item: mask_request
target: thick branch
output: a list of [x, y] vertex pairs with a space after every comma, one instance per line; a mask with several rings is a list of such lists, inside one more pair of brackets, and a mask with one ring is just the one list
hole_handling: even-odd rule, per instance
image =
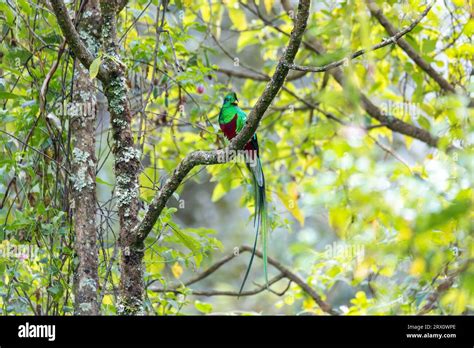
[[[393, 131], [406, 135], [419, 140], [423, 142], [432, 147], [437, 147], [438, 143], [438, 138], [430, 134], [428, 131], [405, 122], [391, 115], [387, 115], [379, 108], [365, 95], [361, 93], [361, 100], [364, 108], [371, 117], [377, 120], [385, 126]], [[334, 77], [339, 81], [343, 80], [342, 74], [337, 74], [339, 75]]]
[[[62, 0], [50, 0], [57, 21], [68, 44], [74, 54], [84, 66], [88, 69], [95, 58], [92, 54], [86, 47], [79, 35], [68, 13], [66, 6]], [[103, 81], [107, 80], [108, 76], [108, 72], [105, 67], [101, 64], [98, 74], [99, 79]]]
[[363, 49], [359, 50], [344, 58], [330, 63], [323, 66], [317, 67], [304, 66], [292, 64], [289, 69], [305, 72], [324, 72], [346, 64], [351, 60], [361, 56], [365, 54], [379, 49], [395, 43], [401, 38], [405, 35], [413, 30], [416, 26], [428, 13], [431, 9], [435, 2], [432, 2], [420, 15], [417, 19], [410, 24], [410, 25], [399, 31], [394, 33], [395, 34], [390, 33], [392, 36], [383, 40], [383, 41], [367, 49]]
[[282, 86], [289, 71], [288, 65], [293, 63], [295, 57], [300, 45], [306, 27], [307, 19], [309, 14], [310, 0], [300, 0], [298, 8], [297, 18], [287, 47], [277, 66], [272, 79], [268, 82], [264, 91], [251, 111], [248, 116], [247, 122], [242, 130], [231, 142], [228, 148], [223, 150], [209, 151], [197, 151], [190, 154], [184, 158], [176, 168], [171, 176], [165, 183], [160, 191], [155, 197], [150, 205], [144, 218], [138, 227], [137, 240], [139, 242], [143, 241], [151, 230], [169, 198], [192, 168], [198, 165], [206, 165], [218, 163], [218, 158], [225, 158], [224, 154], [229, 150], [235, 150], [242, 149], [254, 134], [262, 117]]
[[120, 266], [120, 304], [118, 312], [122, 314], [139, 314], [142, 310], [142, 302], [144, 286], [143, 281], [143, 249], [136, 239], [132, 231], [138, 224], [139, 198], [139, 184], [138, 175], [140, 167], [140, 154], [135, 148], [133, 135], [131, 128], [132, 116], [127, 95], [127, 89], [125, 67], [120, 64], [120, 56], [118, 52], [117, 27], [117, 5], [115, 1], [99, 0], [102, 14], [102, 34], [103, 48], [107, 55], [104, 60], [104, 65], [113, 67], [109, 79], [103, 82], [104, 93], [107, 98], [110, 115], [114, 145], [112, 150], [115, 158], [114, 170], [116, 178], [116, 194], [120, 227], [119, 240], [121, 253]]
[[[455, 88], [445, 79], [428, 63], [419, 55], [416, 51], [405, 39], [402, 38], [397, 41], [398, 46], [403, 49], [410, 58], [423, 70], [434, 80], [435, 80], [442, 89], [446, 91], [451, 93], [455, 93]], [[385, 29], [389, 34], [393, 36], [397, 31], [396, 29], [384, 15], [382, 12], [372, 0], [366, 0], [369, 9], [371, 13], [379, 22]], [[434, 1], [427, 7], [428, 11], [433, 5]]]

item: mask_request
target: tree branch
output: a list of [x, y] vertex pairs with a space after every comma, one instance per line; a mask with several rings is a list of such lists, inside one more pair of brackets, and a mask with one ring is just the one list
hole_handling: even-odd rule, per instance
[[408, 33], [412, 31], [416, 26], [428, 13], [431, 9], [435, 2], [431, 2], [415, 21], [405, 28], [399, 31], [394, 33], [389, 32], [392, 36], [383, 40], [383, 41], [367, 49], [363, 49], [359, 50], [344, 58], [330, 63], [323, 66], [317, 67], [303, 66], [294, 64], [290, 65], [290, 69], [299, 71], [304, 72], [324, 72], [346, 64], [350, 60], [354, 59], [367, 53], [374, 51], [392, 44], [396, 44], [398, 40]]
[[[377, 120], [391, 130], [411, 137], [419, 140], [423, 142], [432, 147], [437, 147], [438, 145], [439, 138], [431, 134], [427, 131], [414, 125], [405, 122], [391, 115], [387, 115], [380, 109], [374, 104], [371, 101], [365, 94], [361, 94], [361, 100], [364, 108], [368, 113], [371, 117]], [[337, 79], [342, 80], [342, 76], [340, 76], [335, 78]]]
[[[423, 70], [434, 80], [438, 83], [439, 86], [444, 90], [451, 93], [455, 93], [455, 88], [434, 69], [430, 64], [426, 62], [406, 40], [401, 38], [396, 42], [399, 47], [403, 49], [410, 58]], [[384, 15], [382, 12], [372, 0], [366, 0], [367, 5], [371, 13], [379, 22], [385, 29], [389, 34], [393, 36], [397, 31], [396, 29]], [[434, 4], [434, 0], [427, 8], [429, 10]]]
[[117, 14], [121, 12], [126, 6], [128, 4], [128, 0], [117, 0]]
[[[241, 70], [234, 70], [226, 68], [219, 68], [215, 71], [217, 71], [224, 74], [228, 76], [245, 79], [251, 79], [257, 81], [268, 81], [272, 78], [262, 75], [258, 75], [253, 73], [246, 72]], [[287, 75], [286, 81], [293, 81], [298, 79], [306, 75], [306, 72], [294, 72]]]
[[461, 266], [457, 269], [451, 272], [436, 288], [427, 298], [427, 302], [417, 314], [418, 315], [423, 315], [428, 313], [435, 307], [437, 302], [443, 293], [444, 293], [450, 289], [459, 275], [467, 270], [470, 264], [474, 262], [474, 258], [470, 258]]
[[[216, 296], [222, 296], [239, 297], [252, 296], [267, 290], [267, 285], [263, 285], [251, 290], [242, 292], [242, 293], [230, 291], [208, 290], [202, 290], [204, 291], [196, 290], [191, 290], [191, 294], [195, 296], [203, 296], [207, 297]], [[171, 289], [152, 289], [152, 291], [160, 293], [165, 293], [169, 292], [178, 294], [183, 293], [183, 290], [178, 288]], [[282, 273], [273, 278], [269, 281], [268, 286], [270, 286], [274, 284], [285, 277]]]
[[112, 133], [114, 144], [112, 151], [115, 158], [114, 169], [116, 180], [116, 194], [120, 226], [119, 243], [121, 252], [120, 267], [120, 304], [118, 312], [122, 314], [134, 314], [141, 313], [144, 286], [143, 273], [143, 248], [136, 240], [132, 230], [138, 226], [139, 196], [139, 181], [138, 176], [140, 169], [140, 153], [135, 148], [134, 139], [131, 127], [132, 117], [127, 92], [125, 66], [120, 62], [119, 47], [117, 36], [117, 1], [100, 0], [100, 5], [102, 16], [102, 36], [103, 48], [106, 54], [103, 65], [111, 68], [110, 78], [103, 82], [103, 90], [108, 102], [108, 109], [110, 114]]
[[[323, 300], [319, 294], [298, 275], [276, 260], [268, 256], [268, 263], [280, 271], [280, 274], [274, 278], [269, 283], [270, 285], [278, 281], [283, 278], [286, 278], [295, 283], [316, 302], [323, 311], [329, 314], [338, 315], [339, 313], [331, 307], [328, 303]], [[222, 266], [236, 257], [235, 253], [232, 253], [215, 264], [199, 275], [184, 283], [184, 286], [187, 286], [205, 278], [214, 272]], [[213, 296], [217, 295], [228, 296], [238, 296], [238, 293], [226, 291], [194, 291], [193, 289], [192, 294], [198, 296]], [[182, 290], [178, 289], [178, 286], [174, 286], [169, 289], [151, 289], [152, 291], [159, 292], [165, 292], [182, 293]], [[262, 291], [261, 287], [242, 294], [242, 296], [248, 296], [256, 294]], [[239, 254], [243, 252], [251, 252], [254, 250], [249, 246], [244, 245], [239, 248]], [[260, 251], [256, 250], [255, 255], [260, 258], [264, 257]]]
[[[268, 263], [275, 267], [277, 269], [288, 279], [294, 282], [314, 300], [323, 311], [329, 314], [335, 315], [339, 314], [333, 308], [318, 295], [314, 289], [310, 286], [298, 275], [290, 270], [285, 266], [280, 263], [274, 259], [268, 256]], [[253, 248], [244, 245], [240, 249], [241, 251], [252, 252]], [[255, 255], [260, 258], [264, 257], [260, 251], [256, 250]]]
[[[371, 117], [377, 120], [382, 124], [393, 131], [419, 140], [433, 147], [437, 147], [438, 145], [439, 138], [431, 134], [427, 131], [405, 122], [391, 115], [387, 115], [370, 100], [364, 93], [360, 93], [362, 104], [362, 106]], [[312, 38], [308, 41], [303, 41], [302, 43], [306, 49], [314, 52], [319, 55], [322, 55], [326, 53], [324, 46], [316, 38]], [[329, 71], [331, 74], [340, 85], [344, 87], [345, 80], [343, 72], [339, 67]], [[261, 18], [265, 23], [284, 35], [289, 35], [278, 26], [274, 25], [264, 18]], [[285, 9], [287, 12], [292, 9], [286, 7]], [[284, 1], [281, 5], [285, 5]]]
[[184, 286], [188, 286], [197, 282], [207, 277], [216, 271], [222, 266], [233, 259], [237, 256], [239, 256], [233, 253], [220, 260], [211, 266], [203, 272], [184, 283]]
[[[56, 19], [69, 46], [74, 54], [84, 66], [88, 70], [95, 58], [92, 54], [86, 47], [79, 35], [68, 13], [66, 6], [62, 0], [50, 0]], [[109, 73], [102, 63], [99, 69], [98, 76], [101, 81], [107, 81]]]
[[298, 11], [293, 30], [287, 47], [277, 66], [274, 74], [269, 82], [268, 82], [264, 91], [249, 114], [245, 125], [241, 132], [234, 138], [226, 149], [213, 151], [199, 151], [193, 152], [184, 158], [178, 165], [171, 176], [165, 183], [162, 188], [152, 201], [144, 218], [136, 230], [137, 242], [142, 242], [151, 230], [169, 198], [178, 187], [187, 174], [197, 165], [204, 165], [217, 164], [219, 158], [225, 157], [226, 151], [242, 149], [254, 134], [262, 117], [267, 109], [282, 86], [289, 71], [288, 65], [293, 62], [302, 40], [309, 14], [310, 0], [300, 0], [298, 7]]
[[[97, 158], [95, 154], [96, 143], [95, 134], [97, 115], [97, 98], [96, 81], [90, 78], [88, 70], [81, 64], [79, 60], [75, 60], [72, 95], [72, 101], [78, 105], [88, 105], [87, 112], [80, 113], [75, 117], [70, 117], [70, 129], [75, 129], [72, 133], [72, 168], [74, 183], [71, 187], [71, 192], [73, 200], [73, 208], [74, 248], [78, 261], [74, 271], [74, 306], [76, 315], [98, 315], [100, 311], [97, 289], [99, 283], [98, 272], [98, 261], [99, 257], [97, 245], [96, 214], [97, 197], [96, 192], [96, 178]], [[101, 18], [97, 0], [82, 1], [81, 12], [76, 16], [78, 20], [83, 13], [89, 14], [78, 21], [78, 29], [81, 33], [88, 50], [94, 55], [98, 53], [100, 34], [96, 28], [100, 27]], [[79, 184], [82, 179], [86, 184]]]

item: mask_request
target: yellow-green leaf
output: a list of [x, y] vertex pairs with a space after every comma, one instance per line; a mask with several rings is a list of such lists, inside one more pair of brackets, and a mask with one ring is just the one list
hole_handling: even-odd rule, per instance
[[336, 232], [339, 236], [343, 236], [344, 232], [349, 225], [352, 219], [352, 215], [350, 211], [343, 206], [340, 206], [329, 209], [329, 221], [330, 225]]
[[91, 64], [89, 70], [89, 74], [91, 79], [93, 79], [97, 76], [101, 62], [101, 58], [99, 55]]
[[196, 300], [195, 303], [195, 308], [199, 311], [205, 314], [212, 312], [212, 308], [213, 308], [211, 304], [205, 303], [198, 300]]
[[245, 13], [240, 8], [236, 8], [230, 7], [232, 8], [228, 8], [228, 13], [231, 20], [236, 29], [241, 30], [242, 30], [246, 29], [247, 25]]
[[416, 276], [422, 275], [425, 269], [426, 265], [426, 264], [425, 260], [423, 258], [419, 257], [412, 262], [410, 269], [410, 274]]
[[108, 294], [104, 295], [102, 303], [105, 305], [113, 305], [113, 299], [112, 295]]
[[299, 208], [297, 203], [298, 199], [297, 185], [294, 181], [287, 186], [287, 193], [280, 190], [277, 193], [278, 196], [287, 209], [300, 224], [302, 227], [304, 224], [304, 216], [302, 212]]
[[175, 262], [175, 263], [171, 268], [172, 273], [175, 278], [178, 279], [180, 278], [183, 272], [183, 269], [178, 262]]
[[264, 4], [266, 12], [269, 13], [270, 13], [273, 5], [273, 0], [264, 0]]

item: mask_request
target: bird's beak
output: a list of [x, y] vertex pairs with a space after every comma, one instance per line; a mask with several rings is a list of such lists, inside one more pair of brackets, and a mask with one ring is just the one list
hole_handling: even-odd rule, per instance
[[238, 105], [239, 101], [240, 100], [236, 99], [235, 100], [232, 104], [234, 105]]

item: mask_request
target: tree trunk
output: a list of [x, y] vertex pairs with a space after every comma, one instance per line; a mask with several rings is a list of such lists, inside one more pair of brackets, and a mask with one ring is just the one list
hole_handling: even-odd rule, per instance
[[114, 143], [113, 150], [115, 158], [116, 192], [118, 211], [120, 223], [120, 244], [121, 256], [120, 269], [121, 273], [120, 288], [120, 302], [118, 308], [119, 314], [131, 315], [141, 313], [144, 288], [143, 271], [143, 243], [138, 241], [134, 230], [138, 223], [138, 208], [139, 187], [138, 180], [140, 153], [134, 146], [134, 141], [131, 129], [131, 115], [127, 95], [127, 88], [124, 65], [120, 64], [120, 57], [118, 50], [116, 23], [117, 2], [108, 0], [101, 0], [102, 20], [103, 18], [102, 35], [103, 45], [105, 53], [105, 64], [113, 67], [110, 76], [103, 84], [111, 119]]
[[[71, 117], [71, 123], [73, 138], [73, 156], [72, 167], [73, 179], [72, 188], [74, 217], [75, 247], [78, 263], [74, 273], [75, 315], [99, 315], [98, 292], [98, 257], [96, 223], [96, 173], [97, 162], [95, 154], [95, 137], [97, 106], [95, 82], [90, 79], [88, 70], [76, 59], [74, 70], [73, 100], [75, 113]], [[99, 35], [98, 31], [100, 20], [100, 13], [97, 0], [89, 0], [85, 6], [78, 28], [79, 33], [91, 53], [96, 54], [98, 50]]]

